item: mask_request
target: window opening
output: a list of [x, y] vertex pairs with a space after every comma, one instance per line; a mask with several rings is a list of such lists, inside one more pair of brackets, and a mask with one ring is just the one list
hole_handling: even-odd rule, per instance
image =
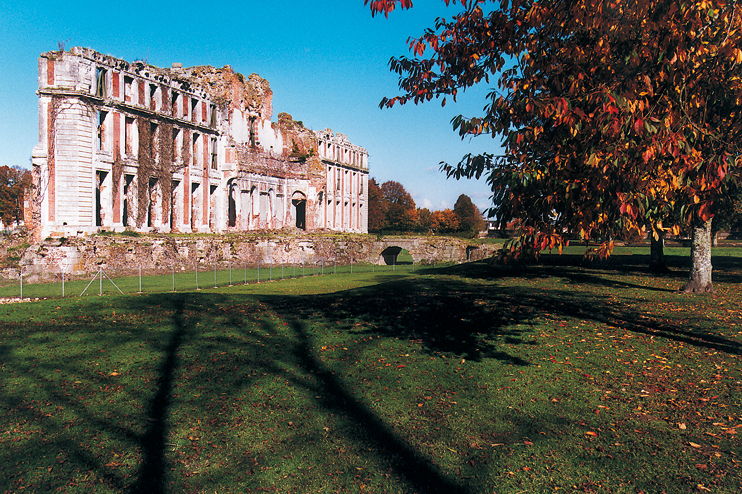
[[157, 190], [157, 179], [152, 177], [149, 181], [149, 202], [147, 212], [147, 226], [151, 228], [156, 220], [156, 214]]
[[107, 97], [106, 85], [107, 71], [106, 69], [99, 67], [97, 70], [96, 91], [95, 93], [97, 97], [103, 98]]
[[151, 158], [154, 162], [157, 157], [157, 139], [158, 125], [155, 123], [150, 123], [150, 134], [151, 132], [150, 151]]
[[238, 192], [236, 183], [232, 182], [229, 187], [228, 206], [228, 227], [236, 227], [236, 202], [236, 196]]
[[211, 169], [216, 170], [217, 170], [217, 142], [216, 138], [212, 138], [211, 141]]
[[178, 99], [179, 95], [176, 91], [172, 91], [171, 96], [171, 112], [172, 116], [177, 117], [178, 117]]
[[157, 93], [157, 87], [154, 83], [149, 85], [150, 110], [157, 110], [157, 103], [156, 99]]
[[175, 162], [179, 161], [180, 157], [180, 146], [178, 145], [180, 133], [180, 129], [173, 128], [172, 133], [172, 141], [173, 157], [173, 161]]
[[132, 155], [134, 151], [134, 137], [135, 119], [130, 117], [125, 117], [124, 133], [125, 133], [124, 139], [125, 155]]
[[213, 228], [213, 223], [216, 216], [216, 197], [217, 185], [210, 185], [209, 192], [209, 218], [208, 222], [209, 226]]
[[125, 103], [132, 103], [133, 87], [133, 78], [128, 76], [124, 76], [124, 99]]
[[[292, 199], [292, 204], [295, 208], [295, 227], [306, 231], [306, 196], [302, 193], [297, 191], [293, 194]], [[322, 200], [320, 196], [320, 201]]]
[[198, 214], [198, 204], [197, 197], [199, 193], [199, 188], [200, 184], [196, 183], [191, 183], [191, 226], [192, 230], [196, 229]]
[[131, 202], [132, 190], [132, 185], [134, 177], [133, 175], [124, 175], [124, 187], [123, 192], [124, 196], [123, 205], [123, 226], [125, 227], [129, 226], [130, 206]]
[[176, 211], [178, 192], [180, 184], [180, 181], [174, 179], [171, 183], [171, 190], [170, 213], [170, 217], [169, 222], [171, 231], [177, 230], [177, 216]]
[[198, 167], [198, 144], [199, 134], [194, 132], [193, 136], [192, 149], [192, 163], [194, 167]]
[[107, 115], [107, 112], [103, 111], [98, 111], [97, 139], [98, 150], [105, 150], [106, 140], [106, 134], [105, 123]]
[[102, 208], [103, 207], [101, 198], [103, 190], [103, 185], [107, 172], [100, 171], [96, 171], [96, 179], [95, 202], [95, 224], [97, 227], [101, 227], [103, 223], [103, 219], [104, 215]]

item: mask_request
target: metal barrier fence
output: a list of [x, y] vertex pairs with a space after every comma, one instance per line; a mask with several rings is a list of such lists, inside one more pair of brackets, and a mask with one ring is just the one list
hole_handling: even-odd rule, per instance
[[101, 267], [93, 274], [71, 276], [63, 271], [56, 275], [56, 281], [49, 282], [29, 283], [28, 278], [33, 276], [19, 269], [18, 284], [0, 287], [0, 298], [51, 298], [110, 294], [157, 293], [198, 290], [254, 283], [258, 283], [310, 276], [377, 272], [414, 271], [420, 267], [413, 262], [385, 265], [362, 263], [339, 264], [335, 261], [320, 259], [301, 263], [253, 263], [235, 261], [197, 262], [190, 265], [175, 263], [168, 267], [161, 266], [155, 269], [133, 268], [135, 274], [131, 274], [132, 269], [126, 274], [109, 271]]

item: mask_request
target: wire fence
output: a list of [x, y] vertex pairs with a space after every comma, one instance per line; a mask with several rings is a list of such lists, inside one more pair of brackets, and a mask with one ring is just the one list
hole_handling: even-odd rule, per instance
[[63, 271], [54, 275], [55, 281], [28, 282], [39, 277], [20, 268], [18, 274], [18, 283], [0, 287], [0, 298], [27, 299], [74, 297], [114, 294], [156, 293], [201, 290], [239, 285], [277, 281], [312, 276], [377, 272], [414, 271], [419, 269], [420, 265], [410, 261], [397, 263], [395, 259], [389, 264], [353, 263], [342, 264], [337, 262], [321, 259], [302, 263], [252, 263], [235, 261], [195, 262], [191, 264], [175, 263], [168, 267], [160, 266], [156, 269], [148, 269], [141, 266], [129, 268], [127, 274], [112, 272], [100, 266], [96, 272], [83, 275], [72, 275]]

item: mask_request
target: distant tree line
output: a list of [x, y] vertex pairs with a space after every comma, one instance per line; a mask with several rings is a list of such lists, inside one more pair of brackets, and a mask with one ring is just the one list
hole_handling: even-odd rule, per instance
[[411, 196], [399, 182], [393, 181], [388, 181], [379, 185], [373, 177], [369, 182], [368, 192], [369, 196], [369, 210], [368, 227], [370, 232], [379, 233], [389, 232], [461, 235], [471, 237], [475, 236], [486, 227], [481, 213], [468, 196], [464, 194], [460, 195], [454, 206], [453, 210], [449, 209], [431, 211], [426, 208], [417, 208]]
[[0, 166], [0, 219], [5, 227], [9, 227], [23, 220], [23, 202], [24, 190], [31, 186], [31, 175], [30, 171], [16, 166], [12, 167], [5, 166]]

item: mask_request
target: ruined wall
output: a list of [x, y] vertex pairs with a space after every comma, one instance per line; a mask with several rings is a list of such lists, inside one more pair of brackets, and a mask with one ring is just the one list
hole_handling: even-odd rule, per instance
[[[303, 264], [323, 260], [327, 263], [384, 263], [383, 252], [393, 245], [409, 250], [415, 261], [432, 263], [448, 261], [459, 262], [484, 257], [492, 253], [485, 247], [475, 246], [462, 239], [444, 237], [382, 238], [348, 234], [340, 236], [306, 235], [224, 235], [177, 237], [163, 235], [142, 237], [108, 236], [94, 236], [49, 240], [28, 248], [21, 261], [29, 282], [50, 280], [63, 271], [69, 275], [85, 275], [96, 272], [101, 266], [111, 275], [136, 274], [140, 267], [147, 273], [169, 273], [174, 268], [192, 270], [197, 264], [206, 269], [213, 269], [215, 262], [233, 262], [235, 267], [247, 264]], [[478, 256], [471, 256], [471, 248], [477, 248]]]
[[[306, 230], [327, 229], [350, 232], [366, 232], [364, 185], [368, 175], [366, 150], [350, 144], [342, 134], [312, 132], [285, 112], [273, 123], [272, 92], [268, 81], [255, 74], [245, 77], [226, 66], [220, 69], [208, 66], [160, 68], [140, 62], [131, 63], [84, 48], [74, 48], [68, 52], [47, 52], [39, 58], [39, 143], [33, 150], [34, 196], [29, 200], [31, 225], [36, 226], [35, 239], [94, 233], [100, 231], [183, 232], [234, 232], [292, 227]], [[356, 180], [350, 179], [333, 202], [327, 201], [340, 168], [353, 171]]]

